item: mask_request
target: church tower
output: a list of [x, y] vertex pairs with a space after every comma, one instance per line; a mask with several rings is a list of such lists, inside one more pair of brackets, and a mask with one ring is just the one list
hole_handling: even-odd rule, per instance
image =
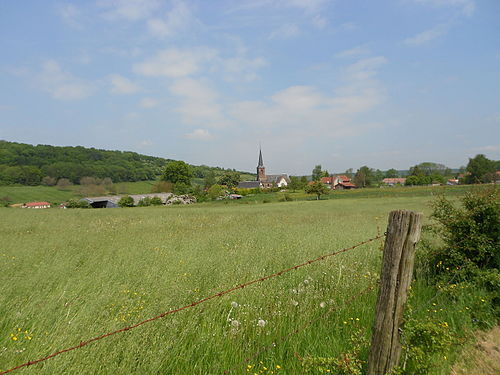
[[261, 149], [259, 149], [259, 160], [257, 168], [257, 181], [265, 181], [266, 179], [265, 168], [263, 164], [263, 161]]

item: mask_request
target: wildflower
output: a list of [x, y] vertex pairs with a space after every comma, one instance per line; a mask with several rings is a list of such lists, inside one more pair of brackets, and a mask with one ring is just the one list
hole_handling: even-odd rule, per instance
[[276, 369], [281, 369], [281, 366], [280, 365], [276, 365]]
[[266, 327], [264, 326], [268, 323], [265, 320], [261, 319], [259, 319], [257, 325], [260, 327]]
[[231, 324], [234, 328], [238, 328], [240, 326], [240, 322], [237, 320], [233, 320], [232, 319]]
[[239, 306], [237, 302], [233, 301], [232, 303], [231, 301], [231, 307], [233, 308], [237, 308]]
[[298, 306], [299, 303], [297, 301], [293, 300], [291, 302], [293, 306]]
[[325, 302], [321, 302], [319, 305], [321, 308], [325, 308], [326, 304]]

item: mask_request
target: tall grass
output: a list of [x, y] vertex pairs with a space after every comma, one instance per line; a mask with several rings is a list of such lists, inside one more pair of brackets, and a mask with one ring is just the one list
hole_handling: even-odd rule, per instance
[[[162, 313], [245, 281], [260, 277], [372, 237], [385, 228], [389, 210], [403, 208], [428, 212], [427, 197], [405, 197], [392, 199], [305, 201], [263, 205], [207, 205], [90, 210], [30, 210], [0, 209], [0, 371], [43, 356], [93, 337]], [[93, 344], [23, 370], [18, 373], [57, 374], [221, 374], [232, 367], [235, 373], [271, 373], [296, 374], [301, 372], [298, 356], [336, 356], [349, 349], [348, 340], [353, 330], [360, 328], [368, 338], [371, 329], [376, 293], [372, 292], [343, 307], [345, 301], [375, 281], [380, 267], [380, 243], [371, 243], [360, 248], [237, 292]], [[272, 343], [323, 313], [334, 305], [339, 310], [273, 347]], [[264, 345], [270, 348], [252, 358]]]

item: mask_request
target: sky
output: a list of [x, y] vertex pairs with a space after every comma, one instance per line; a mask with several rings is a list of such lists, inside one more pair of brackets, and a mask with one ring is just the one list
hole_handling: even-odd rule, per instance
[[260, 144], [267, 173], [309, 174], [316, 164], [334, 173], [365, 165], [377, 169], [406, 169], [420, 162], [433, 161], [455, 168], [468, 164], [468, 158], [481, 153], [492, 159], [500, 159], [500, 0], [93, 0], [67, 1], [38, 0], [0, 1], [0, 139], [35, 144], [72, 145], [130, 151], [202, 164], [255, 172]]

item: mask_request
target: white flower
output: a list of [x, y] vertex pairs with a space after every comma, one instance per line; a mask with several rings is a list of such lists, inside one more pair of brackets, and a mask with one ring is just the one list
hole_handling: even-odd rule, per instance
[[257, 324], [259, 327], [263, 327], [268, 323], [265, 320], [261, 319], [259, 319], [257, 323]]
[[297, 301], [293, 300], [291, 302], [293, 306], [298, 306], [299, 303]]
[[232, 308], [237, 308], [239, 306], [237, 302], [234, 301], [232, 302], [231, 303]]
[[327, 305], [326, 304], [325, 302], [321, 302], [319, 306], [322, 308], [323, 308]]
[[233, 320], [232, 319], [231, 324], [234, 328], [238, 328], [240, 326], [240, 322], [237, 320]]

